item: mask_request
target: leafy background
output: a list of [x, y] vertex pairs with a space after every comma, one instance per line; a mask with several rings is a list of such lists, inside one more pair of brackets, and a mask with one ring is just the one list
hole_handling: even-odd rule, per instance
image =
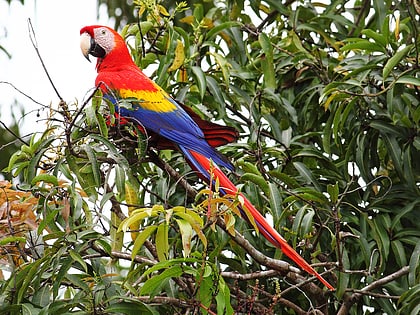
[[329, 3], [289, 1], [191, 1], [175, 4], [171, 1], [138, 0], [131, 4], [118, 1], [98, 1], [106, 4], [115, 24], [127, 40], [134, 59], [141, 68], [151, 70], [153, 79], [180, 101], [187, 104], [203, 118], [236, 127], [241, 134], [240, 141], [220, 149], [238, 166], [231, 178], [260, 210], [270, 218], [281, 234], [338, 289], [330, 293], [314, 280], [287, 263], [287, 259], [236, 216], [230, 202], [203, 186], [178, 152], [167, 150], [157, 151], [135, 127], [112, 117], [113, 109], [97, 92], [85, 103], [60, 103], [60, 111], [50, 113], [48, 130], [41, 134], [35, 134], [13, 153], [4, 171], [7, 176], [19, 177], [19, 186], [3, 181], [0, 192], [0, 257], [3, 269], [11, 273], [0, 282], [0, 312], [10, 314], [122, 313], [285, 314], [418, 314], [420, 307], [419, 259], [420, 255], [419, 196], [420, 159], [419, 119], [419, 11], [416, 1], [333, 1]]

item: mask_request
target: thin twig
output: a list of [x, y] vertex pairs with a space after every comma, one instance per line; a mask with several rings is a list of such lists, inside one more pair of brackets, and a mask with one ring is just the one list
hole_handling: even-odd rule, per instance
[[48, 79], [60, 101], [63, 102], [63, 99], [54, 84], [51, 78], [42, 58], [39, 51], [38, 44], [36, 38], [35, 32], [30, 17], [28, 20], [29, 36], [32, 44], [36, 52], [44, 70], [48, 78]]
[[23, 95], [23, 96], [27, 98], [36, 104], [41, 106], [45, 108], [48, 108], [48, 106], [41, 103], [37, 101], [27, 94], [25, 93], [21, 90], [11, 83], [6, 81], [0, 81], [0, 84], [5, 84], [10, 86], [19, 93]]
[[194, 197], [198, 194], [197, 193], [195, 189], [190, 185], [189, 184], [187, 180], [183, 177], [167, 163], [164, 162], [154, 151], [150, 150], [149, 155], [152, 161], [160, 168], [165, 171], [173, 178], [182, 186], [183, 186], [189, 196]]
[[[24, 144], [29, 146], [29, 143], [24, 140], [18, 135], [11, 130], [10, 128], [6, 126], [4, 122], [0, 121], [0, 123], [3, 127], [6, 130], [10, 133], [18, 140]], [[3, 145], [5, 146], [0, 147], [0, 150], [4, 148], [7, 145]]]
[[396, 300], [400, 299], [400, 296], [392, 296], [387, 294], [383, 294], [377, 293], [371, 291], [367, 291], [352, 289], [346, 289], [346, 292], [351, 292], [360, 294], [365, 295], [372, 297], [390, 299]]

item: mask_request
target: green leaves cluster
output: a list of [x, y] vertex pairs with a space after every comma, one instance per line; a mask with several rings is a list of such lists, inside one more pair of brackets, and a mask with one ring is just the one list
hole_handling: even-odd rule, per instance
[[[2, 284], [0, 297], [4, 311], [34, 313], [111, 312], [131, 314], [140, 309], [144, 313], [186, 312], [192, 309], [198, 313], [255, 313], [298, 314], [316, 309], [323, 313], [359, 314], [366, 308], [391, 314], [414, 314], [418, 313], [420, 227], [417, 217], [420, 210], [419, 122], [420, 118], [419, 31], [415, 8], [408, 2], [373, 1], [373, 6], [357, 0], [351, 9], [345, 1], [318, 2], [244, 1], [170, 3], [141, 0], [132, 6], [113, 3], [110, 9], [121, 8], [122, 16], [131, 22], [121, 28], [136, 63], [161, 86], [204, 118], [235, 127], [241, 132], [240, 142], [219, 149], [235, 163], [238, 171], [230, 176], [255, 206], [271, 219], [275, 227], [308, 261], [317, 262], [330, 271], [325, 277], [338, 289], [329, 295], [313, 284], [293, 290], [299, 276], [268, 264], [268, 258], [286, 259], [280, 250], [274, 248], [243, 221], [235, 218], [228, 202], [202, 186], [181, 155], [174, 151], [148, 151], [149, 138], [133, 124], [114, 117], [114, 108], [96, 93], [90, 102], [72, 105], [57, 115], [44, 135], [36, 135], [9, 162], [8, 171], [23, 178], [22, 187], [40, 198], [35, 212], [40, 220], [37, 231], [45, 247], [42, 258], [22, 253], [26, 261], [12, 267], [12, 276]], [[240, 246], [230, 238], [242, 234], [250, 244]], [[221, 229], [216, 220], [221, 219], [229, 233]], [[194, 188], [202, 192], [194, 197]]]

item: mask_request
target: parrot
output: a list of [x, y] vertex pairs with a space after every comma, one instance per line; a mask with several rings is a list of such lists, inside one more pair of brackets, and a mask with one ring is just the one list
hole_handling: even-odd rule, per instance
[[265, 218], [238, 189], [227, 176], [223, 170], [234, 171], [234, 166], [227, 157], [221, 154], [215, 147], [235, 140], [239, 136], [233, 129], [223, 126], [216, 128], [217, 124], [206, 123], [190, 109], [176, 100], [151, 79], [136, 65], [122, 36], [112, 28], [100, 25], [93, 25], [80, 28], [80, 47], [84, 56], [90, 61], [89, 55], [97, 58], [96, 67], [97, 75], [94, 86], [101, 88], [104, 97], [116, 105], [116, 111], [122, 117], [126, 117], [138, 123], [147, 133], [153, 135], [161, 148], [173, 148], [179, 150], [195, 171], [208, 183], [218, 181], [221, 194], [225, 194], [240, 196], [241, 204], [241, 215], [246, 222], [250, 223], [247, 213], [251, 215], [259, 232], [271, 243], [280, 250], [306, 272], [317, 277], [328, 289], [334, 290], [333, 286], [329, 283], [302, 257], [287, 242], [268, 222]]

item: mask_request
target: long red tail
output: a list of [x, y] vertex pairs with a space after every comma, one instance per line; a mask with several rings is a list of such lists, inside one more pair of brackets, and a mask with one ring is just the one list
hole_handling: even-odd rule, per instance
[[[290, 246], [287, 242], [266, 220], [261, 214], [241, 192], [239, 194], [244, 201], [242, 206], [252, 215], [258, 228], [260, 233], [277, 248], [281, 249], [283, 253], [291, 259], [301, 268], [310, 274], [316, 276], [329, 290], [334, 290], [334, 287], [331, 285]], [[213, 177], [219, 180], [220, 185], [223, 189], [225, 193], [233, 194], [234, 195], [238, 194], [238, 189], [236, 187], [222, 171], [216, 166], [211, 164], [209, 159], [196, 152], [189, 150], [188, 154], [189, 158], [195, 159], [195, 161], [189, 161], [201, 172], [206, 169], [207, 174], [201, 174], [209, 178], [210, 176], [210, 169], [213, 173]], [[244, 211], [243, 216], [245, 220], [248, 220]]]

